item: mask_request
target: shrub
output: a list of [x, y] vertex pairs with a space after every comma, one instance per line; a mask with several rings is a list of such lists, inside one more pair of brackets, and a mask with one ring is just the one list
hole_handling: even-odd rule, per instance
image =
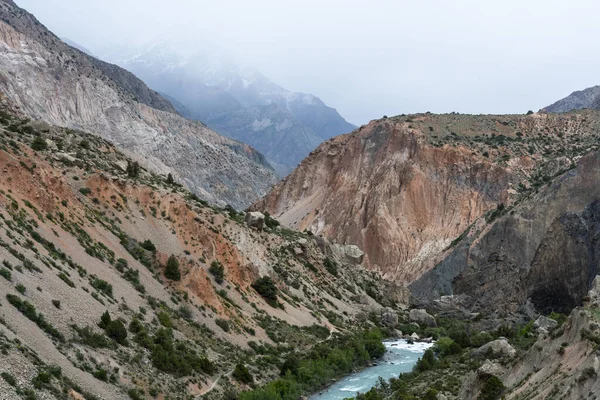
[[253, 382], [253, 378], [248, 369], [244, 364], [240, 363], [238, 363], [235, 368], [232, 375], [236, 380], [244, 384], [252, 384]]
[[280, 225], [279, 221], [275, 220], [277, 219], [272, 218], [268, 212], [266, 212], [264, 213], [265, 217], [265, 224], [268, 228], [273, 229]]
[[138, 162], [135, 161], [133, 162], [128, 161], [127, 167], [126, 168], [126, 172], [130, 178], [136, 178], [140, 175], [141, 168]]
[[414, 369], [418, 372], [422, 372], [427, 371], [433, 369], [433, 368], [435, 364], [435, 359], [433, 351], [431, 349], [427, 349], [424, 354], [422, 358], [419, 359], [415, 365]]
[[167, 263], [165, 270], [165, 277], [168, 279], [176, 281], [180, 280], [181, 276], [179, 268], [179, 263], [177, 259], [176, 259], [174, 255], [171, 255], [168, 260]]
[[0, 375], [8, 384], [14, 387], [16, 387], [17, 381], [15, 377], [11, 374], [7, 372], [2, 372]]
[[15, 288], [19, 293], [24, 294], [26, 290], [25, 286], [21, 284], [17, 284]]
[[172, 328], [173, 326], [173, 324], [170, 318], [169, 314], [163, 311], [161, 311], [157, 313], [157, 317], [161, 325], [168, 328]]
[[33, 140], [30, 147], [34, 150], [37, 151], [42, 151], [47, 149], [47, 144], [45, 140], [40, 136], [36, 136]]
[[488, 378], [483, 387], [477, 400], [496, 400], [500, 398], [505, 389], [503, 382], [499, 378], [495, 376], [490, 376], [492, 377]]
[[105, 281], [96, 277], [97, 276], [92, 276], [90, 280], [90, 283], [92, 287], [101, 292], [112, 298], [113, 296], [113, 289], [112, 285]]
[[149, 340], [146, 344], [150, 346], [151, 353], [151, 357], [154, 367], [164, 372], [172, 374], [179, 377], [190, 375], [193, 371], [211, 374], [215, 371], [214, 365], [205, 357], [198, 356], [194, 350], [188, 347], [182, 342], [178, 342], [174, 340], [170, 329], [160, 328], [155, 334], [153, 339]]
[[82, 344], [89, 346], [93, 348], [105, 348], [110, 347], [111, 344], [105, 335], [98, 333], [94, 332], [91, 327], [79, 328], [75, 326], [73, 327], [79, 336]]
[[215, 322], [223, 331], [228, 332], [229, 332], [230, 329], [229, 322], [228, 320], [220, 319], [216, 319]]
[[211, 264], [209, 268], [209, 272], [214, 276], [215, 280], [218, 284], [222, 283], [224, 279], [224, 268], [222, 264], [218, 261], [214, 260]]
[[12, 280], [12, 276], [11, 271], [3, 267], [1, 268], [0, 269], [0, 276], [4, 277], [6, 280], [10, 281]]
[[140, 243], [140, 246], [146, 250], [153, 252], [153, 253], [156, 252], [156, 248], [152, 241], [148, 239]]
[[73, 288], [75, 288], [75, 283], [69, 279], [69, 278], [64, 272], [60, 272], [62, 273], [59, 273], [58, 277], [62, 280], [69, 286]]
[[108, 325], [105, 331], [107, 335], [121, 345], [127, 345], [127, 330], [124, 325], [120, 320], [112, 320]]
[[18, 310], [29, 319], [34, 322], [46, 333], [64, 343], [64, 337], [58, 330], [45, 320], [43, 314], [37, 313], [34, 306], [30, 303], [21, 299], [17, 295], [7, 294], [6, 297], [9, 303], [14, 306]]
[[82, 194], [86, 196], [90, 194], [91, 193], [91, 189], [86, 187], [82, 187], [84, 188], [80, 188], [79, 191]]
[[62, 308], [61, 307], [61, 303], [60, 300], [52, 300], [52, 304], [58, 309]]
[[269, 276], [263, 276], [255, 281], [252, 286], [267, 302], [270, 306], [277, 307], [277, 288], [272, 280]]
[[324, 266], [325, 268], [331, 275], [336, 276], [338, 275], [337, 264], [336, 262], [327, 257], [324, 261]]

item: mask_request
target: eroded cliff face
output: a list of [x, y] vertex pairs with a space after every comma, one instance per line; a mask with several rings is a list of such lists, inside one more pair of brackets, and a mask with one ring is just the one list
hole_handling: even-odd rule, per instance
[[189, 121], [177, 114], [169, 103], [150, 90], [137, 78], [116, 66], [104, 63], [66, 45], [48, 31], [32, 16], [12, 3], [1, 1], [0, 6], [0, 90], [28, 116], [56, 125], [85, 130], [109, 140], [127, 152], [130, 156], [157, 173], [171, 173], [202, 197], [212, 201], [220, 201], [241, 208], [258, 199], [277, 181], [275, 174], [262, 155], [250, 147], [217, 134], [200, 123]]
[[[569, 168], [586, 150], [585, 146], [594, 140], [598, 115], [592, 113], [561, 116], [541, 114], [526, 116], [501, 116], [423, 115], [390, 118], [372, 122], [350, 134], [334, 138], [319, 147], [289, 176], [251, 208], [268, 211], [285, 224], [300, 230], [307, 229], [342, 243], [357, 245], [366, 252], [365, 265], [381, 272], [386, 278], [409, 284], [446, 257], [445, 249], [475, 221], [500, 203], [509, 205], [553, 176]], [[572, 141], [573, 147], [563, 148]]]
[[598, 261], [598, 238], [600, 211], [600, 154], [593, 152], [580, 160], [576, 168], [560, 176], [536, 193], [525, 199], [497, 220], [480, 224], [435, 268], [409, 286], [416, 299], [432, 299], [442, 294], [465, 294], [470, 296], [470, 308], [481, 311], [492, 310], [508, 313], [517, 311], [529, 298], [538, 310], [545, 312], [558, 311], [567, 312], [581, 303], [581, 299], [585, 296], [594, 277], [600, 272]]

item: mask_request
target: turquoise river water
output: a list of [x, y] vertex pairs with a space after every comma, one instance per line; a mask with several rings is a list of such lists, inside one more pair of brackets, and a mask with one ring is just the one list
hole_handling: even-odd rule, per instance
[[329, 388], [311, 396], [309, 400], [339, 400], [347, 398], [354, 398], [358, 392], [363, 393], [367, 392], [372, 387], [376, 385], [380, 377], [387, 381], [389, 378], [396, 377], [403, 372], [410, 372], [417, 361], [423, 354], [425, 350], [433, 345], [429, 343], [418, 343], [410, 344], [404, 339], [383, 342], [386, 348], [386, 352], [383, 358], [378, 361], [377, 365], [348, 376], [333, 384]]

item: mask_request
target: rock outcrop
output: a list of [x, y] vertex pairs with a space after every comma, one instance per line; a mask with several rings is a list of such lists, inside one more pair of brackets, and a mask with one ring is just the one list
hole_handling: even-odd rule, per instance
[[382, 119], [361, 127], [350, 134], [337, 137], [322, 144], [262, 200], [251, 207], [257, 211], [267, 211], [285, 225], [301, 230], [308, 229], [340, 244], [355, 245], [365, 252], [364, 265], [397, 282], [406, 284], [416, 280], [448, 256], [448, 250], [472, 230], [479, 229], [483, 216], [493, 219], [516, 201], [529, 195], [557, 175], [569, 169], [584, 154], [597, 146], [596, 128], [599, 112], [587, 110], [576, 114], [538, 114], [518, 116], [484, 116], [423, 114]]
[[506, 338], [499, 338], [499, 339], [489, 342], [485, 344], [477, 349], [473, 351], [473, 356], [478, 357], [486, 357], [491, 353], [495, 358], [506, 357], [512, 358], [516, 356], [517, 352], [516, 351]]
[[556, 113], [562, 113], [575, 110], [588, 109], [600, 109], [600, 86], [594, 86], [580, 91], [575, 91], [568, 96], [542, 109], [542, 111]]
[[174, 177], [204, 199], [243, 208], [267, 192], [277, 180], [274, 172], [260, 153], [248, 146], [215, 133], [200, 123], [187, 120], [176, 113], [170, 103], [151, 90], [132, 74], [119, 67], [105, 63], [67, 45], [49, 31], [30, 14], [16, 6], [12, 1], [1, 0], [0, 5], [0, 90], [28, 116], [56, 125], [88, 131], [110, 141], [122, 149], [148, 169], [161, 174], [172, 173]]
[[597, 251], [599, 239], [596, 233], [600, 228], [600, 153], [594, 152], [581, 159], [575, 168], [557, 178], [538, 192], [518, 204], [506, 215], [485, 226], [458, 244], [450, 254], [431, 271], [409, 286], [416, 298], [437, 299], [440, 293], [459, 295], [468, 294], [466, 306], [472, 310], [496, 310], [506, 313], [518, 311], [530, 298], [535, 308], [545, 313], [556, 311], [567, 313], [582, 301], [596, 275], [600, 273]]
[[436, 320], [432, 315], [428, 314], [426, 310], [422, 309], [411, 309], [409, 312], [409, 321], [418, 323], [420, 325], [431, 327], [437, 326]]

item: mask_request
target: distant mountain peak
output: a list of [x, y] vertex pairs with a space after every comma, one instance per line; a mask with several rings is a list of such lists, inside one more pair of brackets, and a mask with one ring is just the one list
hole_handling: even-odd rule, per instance
[[542, 109], [544, 111], [558, 113], [584, 109], [600, 109], [600, 86], [596, 86], [590, 87], [583, 90], [575, 91], [568, 96]]
[[182, 43], [169, 43], [165, 41], [159, 41], [140, 49], [114, 50], [103, 57], [133, 72], [155, 90], [168, 96], [178, 111], [189, 118], [201, 121], [218, 132], [251, 145], [267, 156], [270, 163], [275, 166], [280, 175], [286, 175], [321, 142], [334, 136], [352, 131], [355, 127], [342, 118], [337, 111], [312, 94], [292, 92], [273, 82], [254, 67], [239, 64], [230, 56], [217, 48], [194, 50]]

